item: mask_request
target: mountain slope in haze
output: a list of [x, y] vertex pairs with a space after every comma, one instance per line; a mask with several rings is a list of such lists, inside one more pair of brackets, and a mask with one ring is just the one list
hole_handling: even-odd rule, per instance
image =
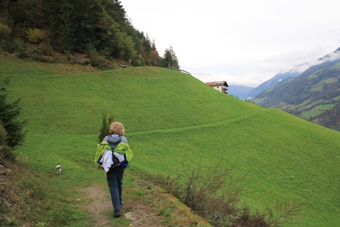
[[332, 54], [335, 55], [327, 60], [328, 55], [321, 59], [326, 60], [321, 64], [312, 66], [295, 78], [277, 85], [257, 95], [253, 102], [265, 107], [273, 107], [280, 108], [290, 113], [303, 118], [311, 120], [321, 125], [340, 131], [340, 50], [338, 49]]
[[254, 89], [248, 93], [246, 99], [250, 100], [254, 98], [259, 94], [264, 91], [288, 79], [294, 78], [298, 76], [301, 73], [307, 70], [311, 70], [315, 69], [311, 66], [317, 65], [321, 65], [326, 62], [335, 60], [339, 57], [337, 53], [339, 52], [340, 48], [339, 48], [332, 53], [321, 58], [317, 59], [314, 61], [304, 63], [296, 66], [292, 69], [287, 72], [278, 74], [272, 78], [264, 82]]
[[248, 93], [254, 89], [253, 87], [242, 86], [234, 85], [229, 85], [228, 90], [228, 94], [229, 94], [243, 100], [247, 98]]
[[288, 79], [293, 78], [299, 75], [299, 72], [298, 72], [294, 70], [290, 70], [289, 72], [284, 73], [280, 73], [275, 76], [272, 78], [264, 82], [257, 87], [252, 90], [248, 93], [247, 93], [245, 98], [249, 100], [255, 97], [262, 92], [276, 85], [284, 80]]

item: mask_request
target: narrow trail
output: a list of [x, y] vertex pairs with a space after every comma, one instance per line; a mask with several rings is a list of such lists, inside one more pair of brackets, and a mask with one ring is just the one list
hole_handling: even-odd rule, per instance
[[[85, 206], [85, 210], [90, 214], [92, 219], [94, 223], [93, 227], [101, 227], [122, 226], [119, 220], [112, 217], [113, 211], [111, 200], [108, 191], [103, 190], [103, 187], [97, 186], [89, 186], [81, 190], [86, 193], [86, 199], [90, 202]], [[127, 212], [125, 212], [124, 206], [122, 209], [122, 214], [125, 218], [130, 220], [132, 222], [127, 226], [153, 227], [160, 226], [153, 223], [155, 218], [156, 217], [152, 217], [152, 213], [144, 204], [138, 204]], [[125, 201], [125, 206], [129, 207], [129, 201]]]
[[80, 190], [80, 191], [85, 192], [85, 198], [88, 202], [85, 207], [86, 212], [87, 212], [91, 215], [91, 219], [93, 220], [95, 224], [94, 227], [102, 227], [111, 226], [110, 221], [108, 215], [108, 211], [112, 210], [112, 205], [108, 197], [106, 195], [105, 197], [105, 192], [102, 187], [98, 186], [87, 186], [87, 187]]
[[122, 209], [122, 217], [118, 219], [113, 217], [113, 210], [109, 192], [105, 189], [104, 185], [90, 185], [79, 190], [84, 196], [85, 201], [84, 210], [90, 215], [93, 222], [93, 227], [107, 227], [118, 226], [122, 227], [127, 226], [149, 227], [170, 226], [210, 226], [205, 220], [191, 212], [190, 208], [179, 202], [178, 199], [157, 186], [151, 186], [147, 183], [136, 180], [134, 187], [123, 189], [124, 200], [123, 201], [124, 205]]
[[143, 134], [141, 135], [149, 134], [166, 132], [170, 132], [183, 131], [196, 129], [201, 128], [199, 129], [204, 128], [216, 126], [220, 126], [221, 124], [225, 124], [229, 123], [229, 124], [241, 121], [267, 112], [267, 110], [263, 109], [259, 109], [261, 110], [257, 110], [244, 114], [228, 119], [220, 121], [203, 124], [199, 125], [189, 126], [180, 127], [176, 128], [160, 129], [151, 130], [147, 131], [131, 132], [130, 131], [129, 136], [134, 135], [138, 135]]

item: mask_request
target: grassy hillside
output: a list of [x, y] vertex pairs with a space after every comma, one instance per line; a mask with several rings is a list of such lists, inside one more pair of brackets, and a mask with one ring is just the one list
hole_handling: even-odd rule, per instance
[[[340, 176], [340, 133], [298, 118], [276, 109], [266, 109], [220, 93], [194, 78], [185, 74], [164, 68], [149, 67], [127, 68], [110, 71], [81, 73], [76, 69], [72, 71], [66, 65], [51, 65], [24, 61], [0, 56], [0, 79], [6, 76], [10, 78], [11, 83], [8, 89], [13, 98], [22, 97], [22, 117], [28, 119], [26, 143], [16, 151], [27, 155], [32, 168], [51, 176], [47, 183], [57, 185], [73, 192], [78, 188], [93, 184], [106, 184], [103, 173], [95, 170], [93, 163], [93, 154], [102, 122], [102, 114], [113, 114], [116, 121], [122, 121], [126, 128], [127, 137], [135, 155], [128, 170], [132, 173], [148, 173], [177, 174], [185, 158], [188, 168], [195, 168], [197, 162], [202, 161], [202, 168], [220, 158], [226, 165], [235, 166], [233, 173], [236, 176], [247, 175], [246, 179], [240, 184], [243, 188], [242, 199], [253, 207], [261, 209], [268, 205], [275, 207], [276, 201], [292, 201], [305, 204], [297, 226], [336, 226], [340, 221], [340, 200], [339, 196]], [[59, 177], [54, 177], [54, 167], [57, 162], [62, 162], [63, 174]]]

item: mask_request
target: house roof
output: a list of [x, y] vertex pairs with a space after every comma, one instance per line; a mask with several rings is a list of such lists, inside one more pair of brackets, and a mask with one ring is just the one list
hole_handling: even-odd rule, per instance
[[229, 87], [226, 81], [215, 81], [213, 82], [206, 82], [207, 85], [212, 86], [222, 86]]

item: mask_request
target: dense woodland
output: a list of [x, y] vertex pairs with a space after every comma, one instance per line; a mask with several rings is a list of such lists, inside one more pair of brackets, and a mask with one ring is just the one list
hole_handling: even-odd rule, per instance
[[[105, 68], [110, 68], [110, 62], [115, 59], [119, 59], [125, 61], [133, 66], [158, 66], [179, 68], [177, 57], [172, 47], [166, 49], [162, 58], [156, 48], [155, 40], [150, 40], [147, 34], [134, 28], [126, 13], [121, 1], [115, 0], [61, 0], [57, 1], [47, 0], [0, 0], [0, 49], [10, 52], [16, 51], [20, 53], [18, 57], [32, 57], [44, 61], [51, 62], [55, 61], [55, 53], [62, 53], [68, 56], [72, 56], [76, 53], [84, 53], [90, 60], [90, 64], [96, 67]], [[31, 46], [36, 47], [33, 54], [28, 50]]]

